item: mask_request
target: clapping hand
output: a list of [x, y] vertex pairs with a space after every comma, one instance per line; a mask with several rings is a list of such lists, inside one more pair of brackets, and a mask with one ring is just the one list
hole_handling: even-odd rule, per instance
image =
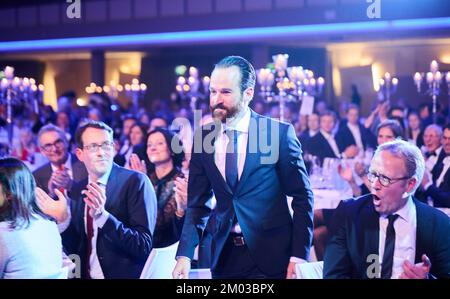
[[422, 256], [422, 261], [421, 263], [413, 264], [410, 262], [406, 260], [403, 265], [403, 268], [404, 272], [400, 275], [399, 279], [426, 279], [430, 270], [431, 266], [431, 263], [428, 257], [424, 254]]
[[54, 196], [56, 194], [52, 191], [55, 189], [62, 189], [69, 190], [72, 186], [73, 182], [66, 169], [62, 170], [57, 170], [53, 172], [49, 180], [48, 185], [48, 189], [50, 193], [51, 196]]
[[140, 160], [137, 154], [132, 154], [130, 158], [130, 164], [129, 162], [130, 168], [130, 169], [146, 174], [147, 174], [147, 168], [144, 160]]
[[58, 196], [58, 200], [53, 200], [45, 191], [38, 187], [37, 186], [36, 193], [37, 203], [42, 212], [49, 216], [53, 218], [59, 223], [63, 222], [67, 219], [68, 215], [67, 208], [68, 210], [67, 200], [62, 192], [56, 189], [54, 191], [57, 196]]
[[174, 185], [175, 198], [177, 205], [177, 215], [182, 216], [180, 215], [184, 215], [184, 213], [187, 207], [187, 195], [188, 181], [188, 177], [183, 178], [181, 177], [177, 177], [174, 182], [175, 186]]

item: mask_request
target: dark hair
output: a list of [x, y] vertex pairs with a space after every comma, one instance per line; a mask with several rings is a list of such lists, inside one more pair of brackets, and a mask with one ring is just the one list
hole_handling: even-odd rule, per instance
[[390, 129], [393, 133], [395, 138], [399, 138], [397, 137], [403, 138], [404, 134], [403, 129], [398, 120], [394, 119], [387, 119], [379, 124], [376, 129], [376, 135], [377, 137], [380, 130], [380, 129], [385, 128], [385, 127]]
[[319, 115], [319, 119], [323, 117], [324, 116], [329, 116], [333, 117], [333, 118], [336, 123], [337, 119], [337, 116], [335, 112], [331, 110], [327, 110], [325, 111]]
[[0, 221], [6, 221], [10, 222], [10, 228], [14, 229], [15, 227], [28, 226], [30, 222], [30, 218], [37, 214], [45, 218], [49, 218], [39, 209], [36, 202], [35, 191], [36, 185], [35, 180], [31, 172], [23, 162], [15, 158], [4, 158], [0, 160], [0, 182], [5, 200], [3, 207], [0, 208]]
[[89, 128], [94, 128], [103, 130], [107, 131], [113, 138], [113, 129], [104, 123], [99, 121], [89, 120], [88, 120], [80, 124], [80, 125], [76, 131], [75, 135], [75, 139], [77, 147], [81, 149], [83, 148], [82, 136], [85, 130]]
[[130, 127], [130, 131], [129, 140], [130, 138], [132, 129], [135, 127], [137, 127], [141, 130], [143, 137], [142, 143], [143, 142], [145, 141], [145, 136], [146, 138], [148, 128], [147, 127], [145, 124], [138, 122], [134, 124]]
[[[162, 128], [158, 127], [148, 133], [146, 140], [148, 143], [148, 138], [152, 135], [159, 132], [163, 135], [170, 152], [174, 166], [175, 167], [180, 168], [185, 157], [184, 150], [183, 152], [182, 142], [176, 134], [169, 130]], [[175, 150], [172, 145], [176, 146]]]
[[351, 104], [348, 104], [345, 110], [346, 114], [347, 113], [352, 109], [354, 109], [358, 110], [358, 113], [360, 109], [359, 105], [353, 103], [349, 103]]
[[238, 56], [228, 56], [220, 60], [216, 65], [215, 63], [215, 68], [227, 68], [235, 66], [239, 68], [241, 76], [240, 79], [240, 90], [242, 94], [247, 88], [255, 88], [256, 74], [254, 68], [251, 63], [242, 57]]
[[60, 128], [51, 123], [42, 127], [39, 131], [37, 136], [39, 145], [41, 146], [40, 141], [41, 136], [46, 133], [51, 132], [55, 132], [59, 135], [60, 139], [64, 142], [66, 146], [68, 145], [68, 141], [64, 131]]

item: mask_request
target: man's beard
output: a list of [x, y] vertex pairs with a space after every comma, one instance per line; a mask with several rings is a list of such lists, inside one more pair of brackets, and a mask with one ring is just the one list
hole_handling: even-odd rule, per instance
[[[213, 118], [216, 119], [220, 120], [222, 123], [226, 123], [226, 119], [232, 118], [237, 115], [239, 111], [239, 107], [238, 106], [234, 106], [230, 108], [227, 108], [221, 103], [214, 106], [210, 106], [210, 109], [212, 113]], [[217, 111], [217, 109], [221, 109], [222, 110], [226, 112], [224, 113]]]

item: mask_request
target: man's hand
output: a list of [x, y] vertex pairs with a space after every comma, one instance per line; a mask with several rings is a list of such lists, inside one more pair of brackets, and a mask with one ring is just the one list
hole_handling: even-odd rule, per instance
[[187, 207], [187, 196], [188, 180], [187, 176], [186, 178], [177, 177], [174, 182], [175, 185], [174, 190], [175, 194], [175, 198], [177, 205], [177, 215], [181, 216], [182, 214], [183, 216]]
[[184, 257], [179, 257], [177, 261], [177, 263], [172, 273], [173, 280], [174, 279], [188, 279], [189, 277], [189, 273], [191, 266], [190, 260], [188, 258]]
[[147, 170], [146, 165], [144, 160], [140, 160], [137, 154], [131, 154], [130, 161], [129, 162], [130, 169], [140, 172], [144, 174], [147, 174]]
[[287, 271], [286, 279], [293, 279], [297, 278], [295, 268], [296, 263], [294, 262], [289, 262], [288, 266]]
[[50, 195], [55, 195], [53, 192], [54, 189], [62, 189], [69, 190], [72, 186], [73, 182], [68, 173], [67, 170], [58, 170], [53, 172], [49, 180], [48, 187], [49, 192], [50, 190]]
[[342, 165], [345, 163], [342, 163], [338, 165], [338, 172], [341, 177], [348, 182], [352, 182], [353, 180], [353, 172], [351, 167], [348, 162], [344, 164], [346, 165]]
[[56, 189], [54, 191], [58, 197], [57, 201], [53, 200], [47, 193], [37, 186], [36, 193], [37, 203], [42, 212], [49, 216], [53, 218], [59, 223], [63, 222], [67, 219], [68, 215], [67, 208], [68, 210], [67, 200], [62, 192]]
[[426, 279], [430, 270], [431, 266], [431, 263], [428, 257], [424, 254], [422, 256], [422, 262], [417, 264], [413, 264], [410, 262], [406, 260], [403, 265], [403, 268], [404, 272], [400, 275], [399, 279]]
[[106, 196], [104, 188], [101, 187], [96, 183], [93, 182], [88, 184], [86, 190], [81, 191], [83, 192], [81, 193], [87, 197], [83, 198], [86, 204], [91, 210], [91, 215], [94, 219], [97, 216], [101, 215], [105, 210]]
[[427, 188], [428, 183], [431, 182], [431, 174], [426, 170], [424, 173], [424, 174], [421, 184], [421, 185], [424, 190], [426, 186]]

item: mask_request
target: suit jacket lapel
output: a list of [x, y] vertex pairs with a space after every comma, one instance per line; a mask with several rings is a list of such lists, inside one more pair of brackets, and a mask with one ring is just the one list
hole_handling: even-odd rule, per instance
[[118, 165], [114, 163], [106, 186], [106, 198], [105, 209], [109, 211], [112, 204], [115, 198], [115, 195], [117, 195], [119, 190], [118, 191], [118, 187], [122, 184], [120, 184], [120, 179], [118, 173]]
[[363, 211], [360, 219], [361, 225], [357, 225], [356, 229], [358, 229], [358, 238], [360, 241], [358, 245], [361, 247], [357, 250], [362, 253], [363, 265], [366, 266], [362, 269], [363, 273], [362, 272], [363, 276], [367, 278], [367, 271], [366, 271], [373, 261], [367, 259], [368, 256], [372, 254], [379, 255], [379, 214], [375, 211], [372, 200], [366, 205], [364, 206]]
[[[246, 156], [243, 170], [240, 179], [236, 188], [236, 193], [239, 192], [251, 173], [252, 173], [255, 166], [259, 165], [260, 157], [260, 148], [259, 148], [261, 136], [267, 136], [270, 138], [267, 133], [267, 126], [260, 126], [258, 114], [251, 110], [251, 116], [248, 134], [248, 140], [246, 150]], [[271, 140], [269, 139], [266, 141], [270, 144]]]
[[413, 201], [416, 207], [416, 217], [417, 221], [416, 234], [416, 244], [415, 263], [421, 262], [421, 256], [426, 253], [426, 248], [432, 248], [430, 230], [425, 229], [432, 223], [432, 220], [429, 213], [426, 213], [424, 209], [421, 208], [421, 203], [414, 199]]

